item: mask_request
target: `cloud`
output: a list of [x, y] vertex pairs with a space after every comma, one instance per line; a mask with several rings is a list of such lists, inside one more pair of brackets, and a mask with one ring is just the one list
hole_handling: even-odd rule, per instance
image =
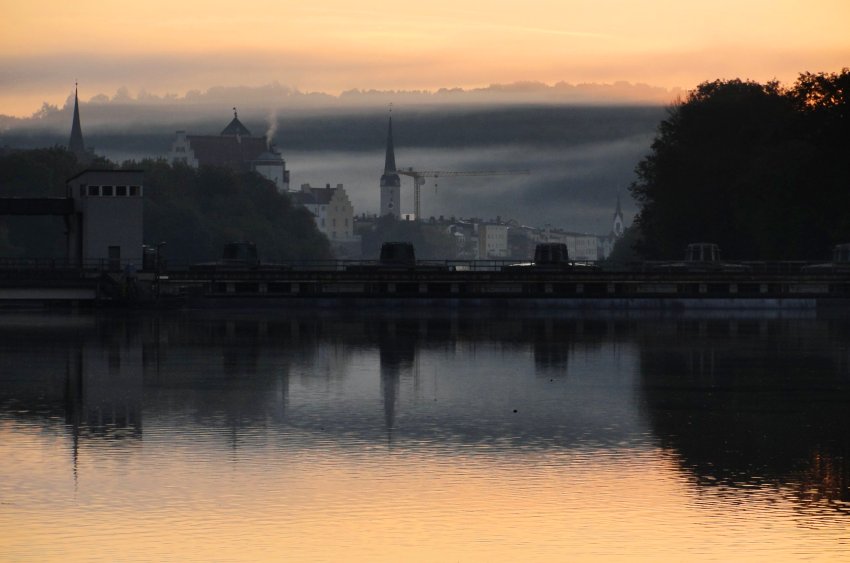
[[833, 71], [847, 64], [848, 49], [756, 49], [723, 43], [699, 48], [683, 49], [675, 52], [649, 51], [573, 56], [529, 58], [521, 53], [504, 57], [495, 52], [487, 59], [473, 66], [454, 51], [437, 50], [418, 53], [403, 53], [356, 50], [339, 52], [291, 48], [275, 50], [223, 51], [200, 54], [184, 53], [115, 54], [82, 52], [57, 54], [9, 55], [0, 57], [0, 99], [4, 112], [20, 116], [32, 114], [44, 100], [55, 104], [63, 101], [76, 78], [87, 95], [113, 91], [124, 85], [132, 92], [143, 90], [161, 95], [171, 92], [181, 95], [193, 89], [204, 90], [216, 85], [256, 87], [276, 81], [301, 90], [335, 94], [353, 89], [414, 90], [461, 87], [468, 90], [486, 84], [523, 82], [615, 83], [619, 81], [654, 84], [670, 89], [677, 85], [692, 87], [705, 80], [740, 77], [761, 80], [793, 81], [800, 71]]

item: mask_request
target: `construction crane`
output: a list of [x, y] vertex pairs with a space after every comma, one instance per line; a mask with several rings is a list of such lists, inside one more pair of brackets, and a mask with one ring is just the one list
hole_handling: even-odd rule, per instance
[[425, 183], [425, 177], [431, 177], [435, 178], [444, 177], [473, 176], [526, 175], [530, 174], [529, 169], [507, 170], [471, 171], [447, 171], [425, 170], [416, 170], [411, 167], [396, 170], [397, 174], [408, 176], [413, 178], [414, 182], [414, 210], [416, 221], [420, 221], [420, 189]]

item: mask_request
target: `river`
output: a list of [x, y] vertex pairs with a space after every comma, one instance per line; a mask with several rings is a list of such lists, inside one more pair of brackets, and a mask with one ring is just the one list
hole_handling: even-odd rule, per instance
[[523, 312], [396, 312], [372, 310], [308, 314], [276, 311], [175, 312], [159, 314], [16, 311], [0, 312], [0, 559], [44, 561], [448, 561], [850, 561], [850, 319], [799, 313], [636, 315]]

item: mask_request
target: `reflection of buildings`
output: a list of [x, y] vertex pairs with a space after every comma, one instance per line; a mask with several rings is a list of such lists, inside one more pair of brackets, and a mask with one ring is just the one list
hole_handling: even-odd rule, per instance
[[415, 362], [417, 351], [417, 341], [419, 337], [418, 324], [414, 321], [392, 321], [380, 327], [378, 339], [380, 362], [381, 392], [383, 400], [385, 423], [389, 441], [396, 423], [396, 406], [398, 401], [401, 372], [410, 371]]
[[546, 319], [532, 326], [534, 333], [533, 348], [535, 365], [538, 369], [538, 373], [545, 374], [552, 370], [557, 370], [565, 374], [568, 364], [571, 346], [575, 338], [575, 325], [571, 322], [560, 321], [553, 319]]
[[87, 346], [77, 350], [68, 350], [67, 380], [65, 388], [66, 421], [71, 424], [75, 434], [115, 438], [140, 437], [142, 433], [142, 412], [143, 376], [140, 348], [111, 343], [107, 347]]
[[106, 327], [93, 318], [83, 316], [51, 317], [45, 314], [8, 319], [0, 328], [0, 375], [0, 408], [4, 415], [27, 418], [43, 417], [51, 421], [64, 420], [76, 437], [84, 437], [118, 439], [140, 437], [142, 432], [143, 365], [140, 334], [132, 324], [114, 323]]

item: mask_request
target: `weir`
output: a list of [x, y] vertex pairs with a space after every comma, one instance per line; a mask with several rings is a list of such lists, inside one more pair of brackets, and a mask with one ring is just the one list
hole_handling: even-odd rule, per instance
[[0, 304], [16, 300], [86, 300], [103, 304], [156, 307], [165, 303], [190, 307], [247, 306], [272, 307], [353, 306], [465, 306], [639, 309], [748, 308], [809, 308], [850, 306], [850, 277], [846, 273], [632, 272], [577, 271], [570, 269], [552, 271], [482, 270], [459, 270], [436, 266], [389, 269], [363, 267], [328, 269], [288, 266], [224, 269], [185, 268], [163, 271], [113, 272], [108, 261], [82, 269], [59, 263], [0, 263]]

